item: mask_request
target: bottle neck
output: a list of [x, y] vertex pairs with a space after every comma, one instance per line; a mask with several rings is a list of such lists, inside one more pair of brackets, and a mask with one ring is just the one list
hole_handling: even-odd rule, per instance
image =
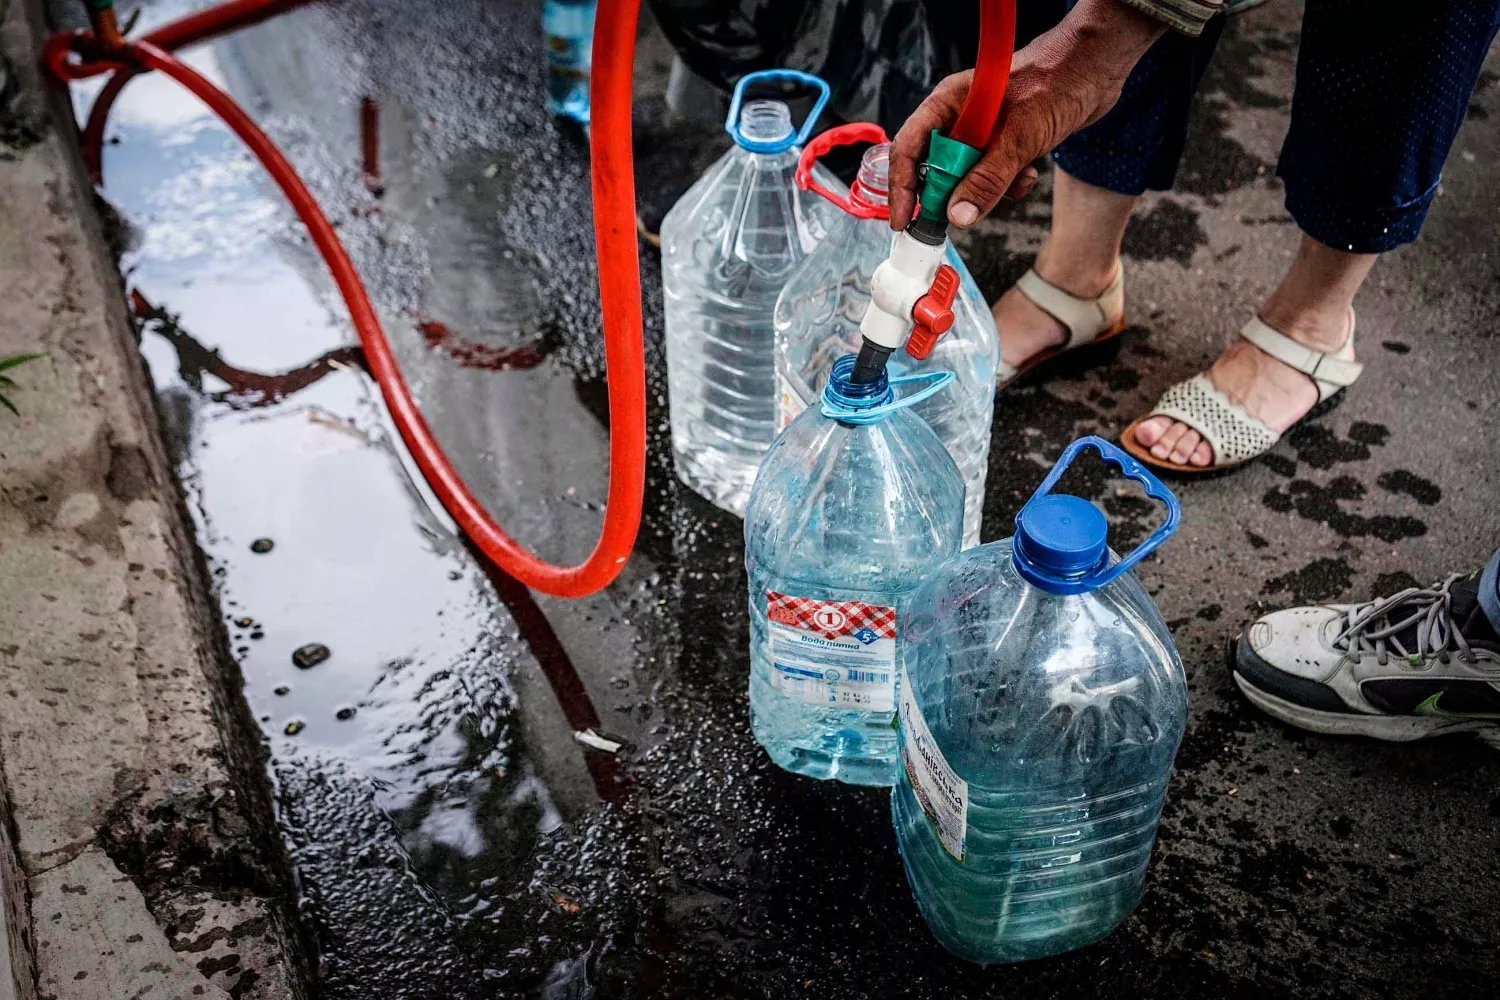
[[880, 209], [886, 209], [888, 205], [890, 143], [880, 143], [870, 147], [865, 153], [857, 175], [850, 187], [850, 202]]

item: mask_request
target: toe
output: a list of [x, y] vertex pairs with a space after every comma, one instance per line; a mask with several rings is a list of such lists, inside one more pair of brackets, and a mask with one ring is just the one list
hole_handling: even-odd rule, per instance
[[1196, 467], [1205, 468], [1211, 464], [1213, 454], [1211, 446], [1206, 441], [1199, 443], [1197, 447], [1193, 452], [1188, 463]]
[[1187, 464], [1188, 460], [1202, 440], [1201, 435], [1195, 430], [1189, 427], [1178, 439], [1171, 452], [1170, 461], [1175, 464], [1182, 465]]
[[1172, 424], [1171, 418], [1161, 416], [1145, 420], [1137, 426], [1134, 433], [1136, 441], [1142, 446], [1148, 448], [1153, 447], [1163, 434]]
[[1168, 459], [1176, 443], [1187, 430], [1185, 425], [1174, 422], [1151, 449], [1151, 454], [1159, 459]]

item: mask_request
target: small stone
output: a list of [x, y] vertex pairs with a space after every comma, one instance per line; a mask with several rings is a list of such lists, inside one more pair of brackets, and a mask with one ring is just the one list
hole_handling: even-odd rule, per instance
[[336, 719], [339, 721], [347, 721], [353, 718], [356, 714], [356, 708], [352, 707], [345, 707], [340, 709], [336, 713]]
[[249, 617], [242, 617], [235, 620], [235, 625], [241, 628], [248, 628], [254, 624], [254, 620]]
[[274, 694], [278, 696], [285, 696], [290, 693], [290, 688], [286, 686], [280, 686], [274, 689]]
[[253, 540], [250, 546], [250, 550], [254, 553], [259, 554], [269, 553], [274, 547], [274, 541], [269, 538], [263, 537]]
[[448, 578], [452, 581], [457, 581], [462, 579], [462, 573], [456, 570], [448, 571]]
[[327, 646], [320, 643], [310, 643], [296, 649], [292, 655], [292, 661], [298, 668], [306, 670], [316, 666], [327, 660], [332, 653]]
[[294, 720], [287, 724], [284, 731], [287, 736], [297, 736], [305, 727], [305, 722], [298, 720]]
[[256, 630], [250, 633], [250, 639], [257, 640], [264, 638], [264, 631]]

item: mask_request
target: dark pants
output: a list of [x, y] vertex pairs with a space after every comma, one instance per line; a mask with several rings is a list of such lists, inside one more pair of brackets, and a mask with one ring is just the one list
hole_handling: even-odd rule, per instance
[[[1490, 43], [1500, 25], [1500, 0], [1305, 0], [1290, 126], [1276, 171], [1285, 184], [1287, 210], [1303, 231], [1328, 247], [1360, 253], [1380, 253], [1415, 240], [1436, 192], [1443, 164], [1465, 115]], [[1193, 95], [1225, 26], [1222, 15], [1210, 22], [1200, 39], [1170, 33], [1152, 47], [1129, 78], [1118, 103], [1105, 117], [1066, 140], [1052, 155], [1066, 173], [1090, 184], [1126, 195], [1171, 188], [1186, 139]]]

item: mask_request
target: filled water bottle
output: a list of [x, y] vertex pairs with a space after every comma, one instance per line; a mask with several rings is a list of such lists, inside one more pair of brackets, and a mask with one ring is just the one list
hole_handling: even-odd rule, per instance
[[[827, 130], [804, 149], [797, 177], [799, 185], [816, 191], [841, 210], [824, 241], [791, 275], [777, 302], [774, 317], [778, 422], [784, 427], [818, 398], [832, 360], [861, 346], [860, 324], [869, 305], [873, 272], [890, 254], [894, 235], [888, 225], [887, 186], [889, 143], [878, 125], [860, 123]], [[965, 482], [964, 548], [979, 544], [997, 370], [1000, 358], [999, 339], [992, 314], [969, 272], [950, 244], [945, 259], [959, 277], [959, 290], [952, 307], [954, 323], [926, 360], [918, 361], [900, 350], [890, 357], [893, 376], [936, 370], [954, 371], [956, 384], [922, 403], [916, 410], [945, 443]], [[857, 177], [847, 192], [823, 186], [810, 170], [815, 159], [834, 146], [858, 142], [875, 142], [865, 153]]]
[[[964, 484], [946, 448], [912, 408], [953, 378], [944, 371], [854, 384], [852, 355], [835, 363], [819, 405], [806, 410], [779, 436], [766, 457], [751, 498], [745, 528], [750, 611], [750, 709], [753, 734], [777, 764], [795, 773], [868, 785], [889, 785], [894, 779], [896, 736], [893, 725], [900, 620], [915, 589], [939, 562], [960, 551]], [[895, 388], [926, 386], [898, 400]]]
[[590, 0], [544, 0], [542, 17], [548, 69], [547, 86], [548, 109], [552, 114], [570, 117], [586, 124], [590, 121], [589, 81], [596, 1]]
[[[891, 805], [901, 854], [919, 908], [938, 941], [960, 957], [980, 963], [1021, 961], [1078, 948], [1105, 936], [1137, 905], [1186, 714], [1186, 681], [1178, 654], [1157, 609], [1131, 568], [1175, 531], [1180, 515], [1176, 498], [1142, 466], [1108, 442], [1090, 436], [1073, 443], [1016, 518], [1015, 538], [970, 549], [931, 573], [902, 622], [907, 633], [899, 700], [901, 766]], [[1167, 508], [1165, 523], [1122, 561], [1106, 545], [1107, 522], [1098, 508], [1083, 498], [1049, 492], [1074, 458], [1091, 446]]]
[[[670, 417], [677, 475], [699, 494], [726, 510], [743, 515], [757, 468], [777, 432], [774, 374], [772, 315], [776, 299], [793, 268], [812, 252], [831, 224], [835, 210], [822, 199], [798, 188], [794, 180], [800, 149], [829, 95], [827, 84], [813, 76], [787, 69], [747, 74], [736, 86], [726, 126], [735, 143], [678, 201], [663, 220], [661, 234]], [[748, 85], [788, 80], [817, 88], [819, 95], [799, 134], [794, 132], [790, 108], [778, 100], [743, 100]], [[835, 185], [839, 182], [820, 168], [820, 179]]]

